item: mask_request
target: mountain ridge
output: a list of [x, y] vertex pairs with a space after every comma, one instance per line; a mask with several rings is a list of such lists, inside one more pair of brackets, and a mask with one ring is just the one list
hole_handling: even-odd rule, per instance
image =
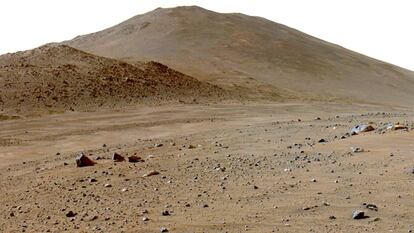
[[79, 110], [92, 110], [97, 108], [120, 107], [130, 104], [153, 104], [181, 102], [193, 103], [200, 102], [218, 102], [230, 99], [237, 99], [237, 97], [217, 86], [202, 82], [182, 73], [176, 71], [160, 63], [152, 61], [132, 64], [108, 58], [97, 56], [65, 45], [53, 44], [48, 44], [35, 49], [8, 54], [0, 55], [0, 86], [2, 90], [0, 94], [0, 111], [22, 112]]

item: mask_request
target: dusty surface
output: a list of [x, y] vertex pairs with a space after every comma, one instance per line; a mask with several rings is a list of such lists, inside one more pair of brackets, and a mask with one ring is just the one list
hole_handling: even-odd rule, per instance
[[[95, 113], [82, 113], [76, 112], [33, 118], [0, 121], [0, 232], [159, 232], [162, 226], [172, 232], [406, 232], [414, 227], [414, 175], [409, 171], [414, 165], [414, 131], [375, 131], [341, 139], [355, 124], [372, 122], [373, 127], [380, 128], [387, 122], [399, 122], [412, 128], [413, 112], [400, 109], [386, 109], [373, 106], [292, 103], [267, 105], [183, 105], [127, 108], [117, 111], [103, 111]], [[82, 151], [93, 159], [100, 158], [95, 166], [79, 168], [75, 164], [75, 156]], [[114, 162], [109, 159], [114, 151], [124, 156], [135, 154], [146, 160], [140, 163]], [[351, 218], [353, 210], [363, 210], [368, 217], [357, 221]], [[367, 209], [362, 203], [375, 204], [379, 211]], [[353, 153], [350, 147], [362, 147], [366, 152]], [[159, 171], [159, 175], [142, 177], [151, 170]], [[170, 216], [163, 216], [162, 211], [168, 211]], [[75, 217], [66, 217], [72, 210]], [[319, 143], [319, 139], [326, 139], [326, 143]]]

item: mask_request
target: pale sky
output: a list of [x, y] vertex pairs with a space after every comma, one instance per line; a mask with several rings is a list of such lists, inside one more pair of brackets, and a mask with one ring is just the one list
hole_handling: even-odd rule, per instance
[[414, 66], [414, 1], [408, 0], [286, 0], [256, 0], [252, 1], [242, 0], [211, 0], [207, 1], [191, 0], [30, 0], [2, 0], [0, 4], [0, 54], [33, 48], [49, 42], [57, 42], [70, 39], [76, 36], [101, 30], [119, 23], [133, 16], [147, 12], [159, 7], [171, 7], [183, 5], [197, 5], [207, 9], [223, 13], [236, 12], [263, 17], [299, 30], [324, 40], [334, 43], [363, 54], [413, 70]]

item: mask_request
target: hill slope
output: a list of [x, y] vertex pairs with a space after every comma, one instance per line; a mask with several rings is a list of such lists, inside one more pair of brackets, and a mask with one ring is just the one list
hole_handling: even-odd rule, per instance
[[173, 70], [162, 64], [155, 62], [142, 63], [134, 65], [112, 59], [92, 55], [64, 45], [46, 45], [33, 50], [4, 55], [0, 56], [0, 110], [14, 110], [18, 111], [51, 109], [69, 109], [78, 108], [89, 109], [95, 107], [120, 105], [128, 103], [155, 103], [184, 101], [188, 102], [199, 101], [218, 101], [224, 98], [229, 98], [230, 94], [221, 88], [213, 85], [201, 82], [191, 77]]
[[224, 87], [241, 86], [253, 89], [258, 88], [258, 92], [271, 89], [278, 93], [289, 93], [293, 91], [297, 96], [321, 99], [334, 98], [353, 101], [403, 105], [414, 105], [414, 73], [345, 49], [341, 47], [318, 39], [283, 25], [261, 18], [238, 14], [223, 14], [210, 11], [197, 7], [179, 7], [164, 9], [160, 8], [148, 13], [136, 16], [120, 24], [102, 31], [78, 37], [63, 43], [89, 52], [103, 56], [128, 60], [156, 60], [202, 80], [208, 80]]

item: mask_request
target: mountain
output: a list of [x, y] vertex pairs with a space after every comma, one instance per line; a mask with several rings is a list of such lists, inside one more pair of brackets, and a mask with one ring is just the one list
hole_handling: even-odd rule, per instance
[[146, 14], [138, 15], [113, 27], [94, 33], [77, 37], [63, 43], [97, 55], [130, 61], [143, 60], [155, 60], [202, 80], [230, 89], [235, 87], [248, 89], [256, 94], [272, 92], [282, 95], [321, 100], [336, 100], [354, 102], [412, 106], [414, 102], [414, 73], [410, 71], [357, 53], [263, 18], [250, 16], [237, 13], [225, 14], [213, 12], [199, 7], [159, 8]]
[[160, 103], [186, 101], [184, 102], [217, 101], [231, 98], [230, 93], [217, 86], [201, 82], [189, 76], [176, 71], [158, 62], [139, 62], [132, 64], [90, 54], [64, 45], [50, 44], [32, 50], [10, 54], [0, 55], [0, 111], [10, 110], [21, 111], [29, 111], [50, 109], [54, 110], [83, 109], [91, 110], [95, 107], [105, 107], [120, 106], [131, 103]]

